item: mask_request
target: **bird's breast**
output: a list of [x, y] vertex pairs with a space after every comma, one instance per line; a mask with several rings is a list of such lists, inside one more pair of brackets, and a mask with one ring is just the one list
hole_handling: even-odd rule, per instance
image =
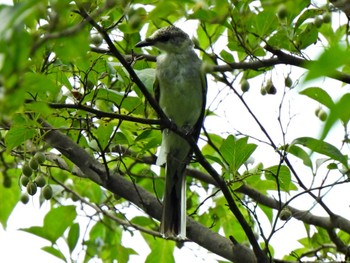
[[194, 126], [201, 114], [203, 99], [203, 91], [204, 93], [199, 59], [195, 56], [193, 60], [187, 57], [173, 55], [175, 56], [162, 56], [157, 62], [157, 76], [159, 84], [160, 95], [159, 99], [159, 103], [166, 115], [180, 127], [185, 126]]

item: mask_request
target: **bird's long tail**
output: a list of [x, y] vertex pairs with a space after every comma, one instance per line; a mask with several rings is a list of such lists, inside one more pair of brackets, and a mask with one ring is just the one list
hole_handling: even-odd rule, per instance
[[161, 232], [164, 237], [176, 237], [180, 239], [185, 239], [186, 235], [186, 181], [184, 173], [186, 165], [185, 161], [180, 161], [170, 154], [166, 157], [166, 175], [165, 190], [163, 204], [163, 209], [161, 223]]

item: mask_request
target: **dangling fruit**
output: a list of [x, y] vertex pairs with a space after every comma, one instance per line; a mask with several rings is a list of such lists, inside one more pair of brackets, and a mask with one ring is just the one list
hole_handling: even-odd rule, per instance
[[36, 194], [37, 191], [37, 187], [35, 183], [30, 181], [27, 185], [27, 193], [32, 196]]
[[45, 154], [41, 152], [37, 152], [34, 156], [34, 157], [37, 161], [40, 165], [41, 164], [44, 163], [46, 159]]
[[40, 174], [40, 175], [37, 176], [34, 181], [38, 187], [44, 187], [46, 184], [46, 180], [44, 176]]
[[22, 168], [22, 171], [23, 175], [28, 176], [26, 177], [30, 177], [32, 175], [33, 169], [27, 164], [29, 163], [25, 163]]
[[51, 199], [53, 195], [53, 191], [51, 186], [50, 185], [46, 185], [42, 190], [43, 197], [47, 200]]
[[38, 159], [32, 158], [31, 159], [29, 162], [30, 169], [31, 167], [33, 170], [37, 170], [39, 168], [39, 164], [37, 160]]
[[26, 187], [28, 184], [30, 180], [27, 176], [23, 175], [20, 177], [20, 182], [22, 186]]
[[20, 200], [23, 204], [27, 204], [29, 201], [29, 195], [26, 193], [22, 193], [20, 199]]

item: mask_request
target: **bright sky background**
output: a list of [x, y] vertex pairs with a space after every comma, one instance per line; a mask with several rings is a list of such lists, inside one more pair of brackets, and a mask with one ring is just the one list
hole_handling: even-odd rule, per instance
[[[61, 261], [40, 250], [41, 247], [49, 245], [49, 242], [16, 229], [42, 225], [43, 219], [49, 208], [48, 203], [40, 207], [36, 196], [26, 205], [18, 204], [8, 221], [8, 226], [6, 232], [0, 227], [0, 262], [34, 262], [38, 263], [45, 262], [56, 263]], [[319, 105], [306, 97], [297, 94], [301, 89], [312, 86], [319, 86], [325, 88], [333, 97], [339, 97], [340, 93], [349, 92], [349, 86], [340, 89], [341, 83], [333, 80], [322, 79], [315, 82], [302, 84], [295, 89], [288, 91], [283, 106], [284, 113], [290, 111], [294, 117], [289, 128], [293, 133], [287, 133], [287, 141], [290, 142], [294, 138], [302, 136], [318, 137], [322, 124], [313, 113]], [[244, 133], [264, 139], [257, 126], [239, 101], [223, 94], [218, 98], [213, 98], [220, 86], [211, 82], [209, 86], [208, 103], [219, 117], [206, 118], [206, 127], [210, 127], [211, 131], [219, 133], [223, 130], [233, 132], [235, 128]], [[250, 90], [244, 96], [258, 118], [267, 128], [270, 135], [274, 138], [280, 138], [280, 130], [277, 124], [278, 106], [281, 100], [285, 74], [290, 68], [280, 65], [278, 70], [273, 71], [272, 79], [278, 91], [276, 96], [260, 96], [260, 81], [250, 82]], [[291, 219], [282, 230], [275, 234], [271, 245], [275, 247], [275, 252], [277, 257], [287, 254], [298, 245], [296, 240], [305, 235], [303, 224], [295, 219]], [[176, 253], [176, 262], [208, 263], [215, 262], [212, 255], [204, 249], [197, 250], [196, 246], [187, 245]], [[349, 213], [349, 201], [341, 202], [336, 200], [344, 200], [344, 194], [349, 192], [349, 185], [337, 186], [337, 191], [332, 191], [325, 200], [330, 204], [333, 212], [345, 215]], [[141, 255], [132, 257], [131, 263], [143, 262], [149, 252], [149, 248], [143, 240], [136, 235], [132, 237], [124, 238], [123, 244], [136, 250]], [[258, 149], [254, 156], [256, 162], [263, 162], [266, 166], [276, 164], [278, 159], [271, 149], [262, 147]], [[310, 199], [299, 198], [290, 205], [300, 209], [309, 209], [312, 203]], [[341, 129], [334, 129], [327, 139], [328, 141], [339, 140]], [[191, 36], [194, 28], [188, 22], [184, 22], [179, 26]], [[293, 67], [291, 77], [295, 81], [303, 71]], [[320, 52], [321, 48], [313, 46], [311, 55], [316, 56]], [[311, 212], [322, 215], [321, 209], [316, 208]], [[288, 120], [288, 114], [283, 114], [285, 124]], [[269, 229], [269, 223], [265, 220], [264, 225]], [[305, 177], [306, 182], [312, 178]], [[0, 3], [12, 1], [0, 1]], [[81, 218], [83, 224], [85, 219]], [[310, 173], [305, 169], [306, 174]], [[288, 236], [288, 242], [285, 241]]]

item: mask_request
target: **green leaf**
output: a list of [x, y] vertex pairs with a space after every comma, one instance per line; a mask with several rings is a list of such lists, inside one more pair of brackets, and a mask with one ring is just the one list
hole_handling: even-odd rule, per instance
[[39, 227], [35, 226], [29, 228], [21, 229], [21, 230], [38, 236], [48, 240], [55, 244], [58, 238], [62, 236], [67, 228], [72, 224], [77, 215], [75, 206], [61, 206], [56, 208], [51, 209], [46, 215], [44, 219], [44, 223], [43, 227]]
[[[20, 196], [20, 191], [19, 187], [15, 186], [13, 186], [10, 188], [6, 188], [4, 187], [2, 182], [1, 181], [0, 188], [0, 222], [5, 230], [7, 226], [7, 221], [12, 212], [19, 200]], [[3, 175], [2, 178], [3, 180]]]
[[317, 16], [317, 15], [321, 15], [324, 11], [320, 9], [307, 9], [302, 12], [302, 14], [298, 17], [297, 21], [294, 26], [295, 30], [298, 29], [301, 24], [305, 21], [310, 18], [313, 18]]
[[66, 64], [70, 63], [75, 62], [78, 67], [84, 69], [82, 68], [91, 66], [87, 62], [86, 56], [88, 51], [90, 50], [89, 45], [90, 42], [88, 30], [84, 29], [76, 32], [68, 37], [64, 37], [56, 39], [53, 42], [54, 47], [54, 51], [57, 55], [59, 59], [60, 59]]
[[321, 139], [325, 138], [332, 127], [337, 120], [341, 120], [344, 126], [346, 127], [350, 119], [350, 106], [349, 108], [350, 102], [350, 94], [346, 92], [340, 99], [330, 110], [330, 112], [329, 117], [328, 117], [322, 132]]
[[44, 251], [60, 259], [64, 262], [68, 262], [67, 261], [65, 257], [62, 252], [58, 249], [55, 248], [51, 246], [47, 246], [47, 247], [40, 248]]
[[321, 140], [316, 139], [309, 137], [301, 137], [296, 139], [290, 144], [293, 145], [299, 144], [301, 145], [308, 148], [312, 151], [325, 155], [329, 157], [334, 160], [336, 160], [340, 162], [345, 165], [347, 165], [347, 159], [338, 149], [338, 148], [328, 143]]
[[334, 105], [334, 103], [330, 95], [323, 89], [316, 87], [309, 87], [311, 88], [307, 88], [300, 92], [300, 94], [305, 95], [317, 101], [327, 107], [331, 109]]
[[298, 146], [294, 145], [290, 145], [287, 150], [290, 154], [292, 154], [302, 160], [304, 164], [305, 165], [311, 168], [312, 168], [312, 162], [309, 155], [301, 148]]
[[76, 246], [77, 242], [79, 238], [80, 232], [79, 224], [77, 223], [75, 223], [71, 225], [68, 235], [67, 239], [67, 243], [70, 251], [71, 254]]
[[153, 86], [155, 79], [155, 69], [153, 68], [146, 68], [142, 70], [135, 70], [135, 72], [138, 76], [147, 89], [150, 94], [153, 94]]
[[268, 219], [271, 224], [273, 221], [273, 209], [272, 209], [269, 207], [259, 204], [258, 204], [260, 209], [262, 210]]
[[270, 34], [275, 29], [278, 22], [277, 16], [275, 14], [272, 10], [265, 10], [260, 12], [253, 18], [254, 23], [254, 27], [256, 31], [255, 33], [260, 36], [263, 37]]
[[41, 74], [28, 73], [24, 75], [23, 86], [28, 93], [35, 97], [39, 96], [42, 99], [46, 99], [46, 101], [49, 94], [51, 96], [48, 98], [54, 99], [56, 98], [58, 93], [59, 93], [60, 89], [49, 77]]
[[336, 69], [344, 65], [350, 64], [350, 58], [348, 54], [348, 50], [338, 45], [332, 46], [325, 50], [316, 61], [309, 62], [307, 65], [309, 71], [305, 79], [306, 80], [311, 80], [319, 77], [330, 76], [334, 75], [336, 73]]
[[299, 31], [295, 34], [296, 36], [295, 41], [298, 48], [299, 49], [304, 49], [313, 44], [317, 42], [318, 34], [318, 30], [314, 24], [312, 23], [307, 23], [304, 28]]
[[125, 134], [121, 132], [117, 132], [115, 135], [114, 139], [117, 144], [125, 145], [129, 145], [130, 143], [128, 139]]
[[94, 203], [100, 203], [103, 196], [103, 194], [100, 186], [96, 184], [89, 180], [84, 180], [78, 179], [75, 184], [74, 187], [75, 191], [76, 191], [82, 196], [83, 196], [89, 200]]
[[96, 131], [96, 133], [97, 139], [101, 148], [101, 150], [105, 150], [105, 149], [108, 145], [110, 141], [111, 136], [115, 126], [114, 125], [113, 123], [109, 122], [101, 121], [100, 125], [99, 126]]
[[5, 139], [5, 143], [8, 150], [12, 150], [15, 147], [20, 145], [26, 141], [26, 140], [31, 139], [37, 134], [36, 130], [38, 125], [37, 123], [23, 116], [24, 115], [17, 114], [14, 118], [10, 129], [6, 135]]
[[265, 169], [265, 177], [269, 180], [275, 181], [275, 183], [277, 179], [280, 189], [289, 192], [289, 191], [294, 189], [294, 186], [292, 189], [293, 184], [291, 184], [291, 175], [290, 171], [288, 167], [284, 165], [277, 165], [275, 166], [269, 167]]
[[231, 63], [235, 61], [233, 54], [225, 50], [222, 50], [220, 53], [221, 58], [227, 63]]
[[39, 114], [40, 114], [40, 117], [46, 117], [51, 114], [54, 110], [50, 108], [46, 102], [35, 102], [37, 101], [24, 105], [26, 106], [26, 111], [36, 112], [34, 113]]
[[225, 160], [229, 166], [231, 171], [234, 173], [240, 168], [240, 166], [244, 164], [255, 150], [257, 146], [257, 145], [253, 144], [249, 144], [247, 143], [248, 139], [248, 137], [246, 137], [236, 140], [234, 136], [231, 135], [227, 137], [227, 138], [222, 144], [220, 148], [220, 151]]
[[164, 239], [157, 239], [150, 243], [148, 242], [150, 246], [151, 250], [151, 252], [147, 257], [145, 261], [147, 263], [152, 263], [165, 262], [170, 263], [175, 262], [173, 254], [175, 245], [175, 243], [173, 242], [168, 241]]

